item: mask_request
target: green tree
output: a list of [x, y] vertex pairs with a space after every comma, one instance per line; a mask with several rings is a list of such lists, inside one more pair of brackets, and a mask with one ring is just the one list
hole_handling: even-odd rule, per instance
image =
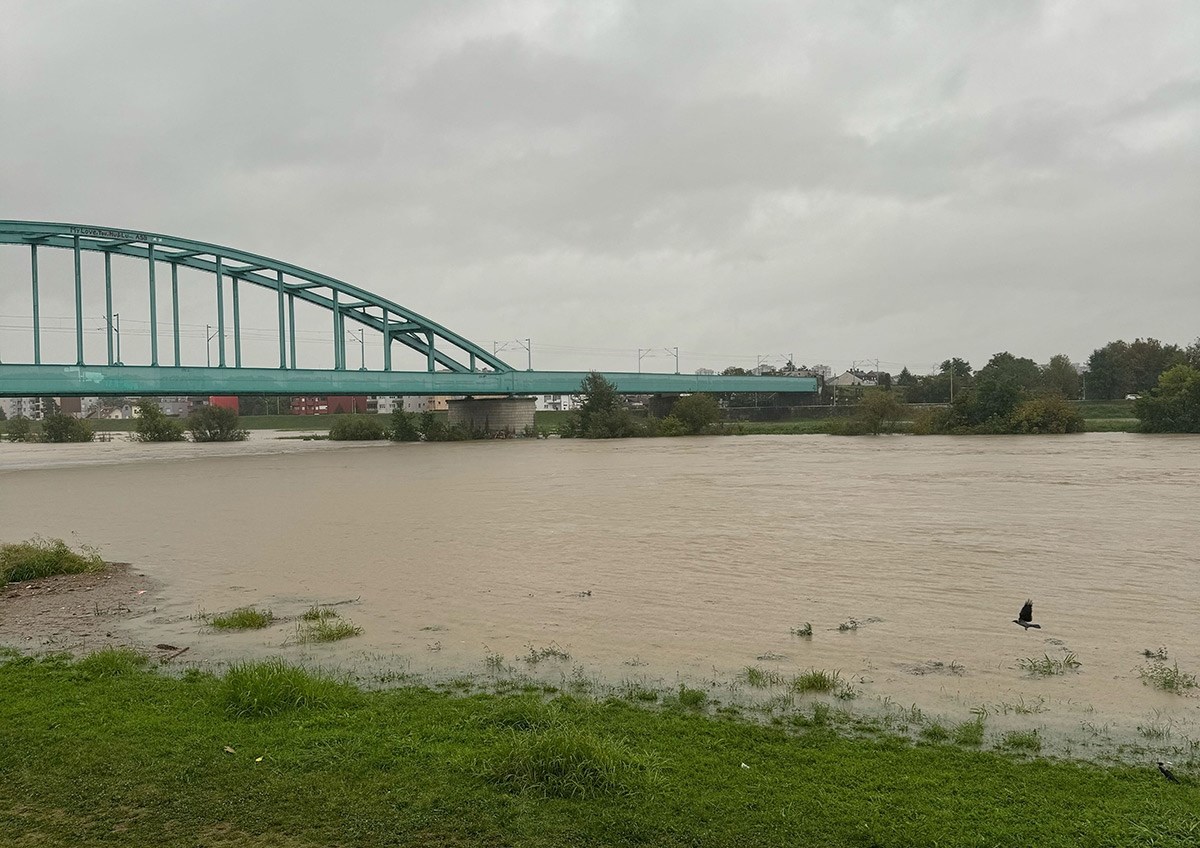
[[690, 430], [687, 425], [673, 415], [669, 415], [657, 422], [653, 435], [668, 437], [675, 437], [689, 435], [693, 434]]
[[1080, 397], [1080, 377], [1078, 371], [1067, 356], [1063, 354], [1052, 356], [1046, 367], [1042, 369], [1041, 380], [1043, 387], [1048, 391], [1057, 393], [1065, 398], [1075, 399]]
[[1185, 364], [1200, 371], [1200, 337], [1199, 337], [1184, 350], [1184, 354]]
[[973, 390], [965, 397], [965, 401], [970, 409], [969, 420], [971, 424], [977, 425], [990, 421], [999, 426], [1013, 413], [1022, 399], [1023, 393], [1015, 378], [1010, 376], [993, 374], [978, 380]]
[[940, 373], [947, 375], [953, 372], [956, 382], [960, 381], [965, 384], [971, 380], [972, 374], [972, 369], [969, 362], [960, 358], [954, 358], [945, 360], [940, 364], [939, 369]]
[[387, 437], [387, 432], [383, 423], [377, 415], [346, 415], [337, 420], [330, 429], [329, 438], [336, 441], [362, 441], [381, 440]]
[[1144, 432], [1171, 433], [1200, 433], [1200, 370], [1184, 364], [1179, 364], [1165, 371], [1159, 378], [1158, 384], [1135, 402], [1134, 407], [1135, 413], [1140, 420], [1140, 429]]
[[1092, 400], [1124, 398], [1132, 388], [1132, 378], [1129, 361], [1129, 345], [1120, 339], [1093, 351], [1088, 360], [1085, 380], [1086, 398]]
[[994, 380], [998, 383], [1011, 383], [1023, 392], [1033, 392], [1042, 386], [1042, 371], [1032, 359], [1014, 356], [1006, 351], [995, 354], [983, 368], [976, 372], [975, 377], [976, 381]]
[[620, 438], [638, 435], [638, 427], [613, 384], [596, 372], [592, 372], [582, 381], [580, 389], [581, 404], [568, 421], [565, 434], [586, 438]]
[[872, 435], [896, 432], [900, 427], [900, 422], [910, 416], [907, 405], [903, 402], [901, 392], [872, 386], [864, 391], [851, 417], [834, 419], [829, 422], [828, 432], [833, 435], [849, 436]]
[[395, 441], [419, 441], [421, 437], [414, 414], [405, 411], [400, 407], [393, 411], [391, 418], [391, 425], [389, 433], [389, 438]]
[[94, 440], [94, 433], [92, 429], [86, 422], [60, 412], [54, 412], [43, 417], [42, 430], [43, 441], [55, 443], [80, 442], [90, 442]]
[[425, 410], [420, 416], [418, 424], [421, 436], [428, 441], [448, 441], [447, 435], [448, 427], [445, 416], [440, 415], [430, 410]]
[[194, 442], [214, 442], [241, 441], [247, 439], [249, 435], [248, 431], [240, 428], [238, 413], [234, 410], [219, 406], [207, 405], [195, 411], [187, 420], [186, 426]]
[[968, 361], [956, 357], [942, 361], [936, 375], [911, 378], [913, 382], [905, 387], [905, 396], [908, 401], [915, 403], [947, 403], [956, 398], [964, 395], [972, 384], [972, 369]]
[[453, 425], [449, 424], [447, 415], [428, 410], [420, 414], [416, 425], [421, 437], [426, 441], [436, 442], [469, 440], [478, 437], [482, 438], [485, 434], [472, 432], [469, 428], [462, 425]]
[[898, 429], [899, 423], [908, 416], [907, 408], [895, 392], [882, 388], [872, 388], [865, 391], [852, 419], [853, 425], [864, 433], [874, 435], [894, 432]]
[[679, 398], [672, 407], [671, 416], [681, 422], [688, 434], [699, 434], [710, 427], [719, 420], [721, 412], [716, 398], [712, 394], [695, 393], [690, 395]]
[[1157, 385], [1160, 375], [1172, 367], [1186, 362], [1185, 352], [1176, 345], [1172, 344], [1165, 345], [1155, 338], [1138, 339], [1128, 346], [1128, 361], [1131, 385], [1129, 390], [1134, 393], [1146, 392]]
[[137, 420], [135, 431], [132, 436], [135, 441], [146, 442], [175, 442], [185, 440], [183, 423], [172, 419], [167, 416], [156, 401], [144, 398], [140, 401], [140, 415]]
[[19, 415], [8, 421], [5, 427], [8, 439], [13, 442], [25, 442], [32, 441], [34, 436], [31, 423], [29, 419]]
[[1014, 433], [1033, 434], [1061, 434], [1082, 432], [1085, 427], [1084, 419], [1077, 409], [1060, 395], [1051, 393], [1038, 396], [1020, 404], [1010, 417], [1009, 430]]
[[5, 411], [1, 405], [0, 407], [0, 422], [5, 421], [7, 418]]

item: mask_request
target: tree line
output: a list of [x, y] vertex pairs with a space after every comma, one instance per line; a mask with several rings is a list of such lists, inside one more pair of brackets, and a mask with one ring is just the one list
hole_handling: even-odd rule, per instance
[[1138, 339], [1131, 342], [1116, 340], [1094, 350], [1082, 368], [1077, 368], [1066, 354], [1054, 355], [1044, 367], [1028, 358], [1017, 357], [1007, 352], [998, 353], [978, 372], [972, 370], [969, 362], [959, 358], [944, 360], [933, 375], [912, 375], [906, 367], [891, 382], [903, 389], [904, 399], [910, 403], [950, 403], [957, 393], [970, 389], [977, 380], [1000, 375], [1012, 380], [1022, 391], [1054, 393], [1071, 400], [1114, 400], [1145, 393], [1157, 385], [1161, 375], [1175, 366], [1184, 365], [1200, 370], [1200, 338], [1186, 347], [1164, 343], [1154, 338]]
[[[134, 431], [128, 435], [133, 442], [172, 442], [185, 441], [188, 437], [195, 442], [241, 441], [249, 437], [248, 431], [240, 427], [238, 413], [234, 410], [210, 405], [202, 407], [183, 420], [167, 417], [157, 402], [145, 397], [139, 403], [139, 412]], [[50, 410], [41, 421], [37, 430], [29, 419], [19, 416], [0, 425], [0, 432], [11, 442], [73, 443], [94, 441], [97, 435], [89, 421], [61, 412], [52, 401]]]

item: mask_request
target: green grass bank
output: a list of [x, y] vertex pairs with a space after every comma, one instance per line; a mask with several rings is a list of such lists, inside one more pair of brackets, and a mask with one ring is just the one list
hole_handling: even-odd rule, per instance
[[111, 649], [83, 660], [0, 656], [0, 833], [7, 844], [49, 846], [138, 845], [171, 846], [927, 846], [1194, 846], [1200, 830], [1200, 787], [1187, 775], [1179, 785], [1167, 783], [1152, 766], [1104, 768], [984, 751], [947, 742], [914, 743], [887, 735], [847, 738], [833, 733], [814, 702], [772, 727], [704, 713], [690, 697], [647, 708], [616, 697], [601, 702], [532, 692], [460, 696], [416, 686], [368, 692], [275, 662], [234, 667], [223, 679], [192, 670], [174, 678], [152, 668], [143, 657]]
[[94, 548], [85, 546], [78, 551], [71, 549], [62, 539], [45, 539], [37, 537], [21, 542], [0, 544], [0, 589], [8, 582], [34, 580], [55, 575], [102, 571], [106, 565]]

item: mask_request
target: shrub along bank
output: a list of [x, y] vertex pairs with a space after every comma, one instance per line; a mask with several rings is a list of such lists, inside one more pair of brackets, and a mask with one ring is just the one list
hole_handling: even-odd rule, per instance
[[704, 715], [705, 693], [690, 689], [661, 707], [646, 708], [615, 698], [601, 702], [532, 693], [460, 697], [416, 687], [369, 692], [277, 662], [238, 665], [222, 679], [192, 670], [175, 679], [156, 672], [131, 651], [107, 650], [75, 664], [61, 657], [0, 659], [0, 831], [11, 844], [192, 846], [197, 844], [306, 846], [449, 845], [861, 846], [882, 845], [1195, 846], [1200, 788], [1185, 772], [1180, 785], [1167, 783], [1151, 765], [1108, 769], [976, 750], [942, 741], [918, 744], [892, 737], [848, 739], [829, 731], [827, 703], [803, 705], [774, 727]]

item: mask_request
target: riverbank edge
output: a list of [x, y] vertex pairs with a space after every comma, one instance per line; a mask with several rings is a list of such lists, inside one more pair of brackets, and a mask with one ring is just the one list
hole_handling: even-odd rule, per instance
[[[260, 844], [272, 834], [280, 845], [373, 845], [385, 833], [388, 844], [519, 845], [835, 845], [978, 844], [981, 839], [1026, 839], [1043, 845], [1141, 845], [1151, 831], [1172, 846], [1195, 832], [1200, 789], [1186, 774], [1182, 785], [1170, 785], [1150, 766], [1095, 766], [1032, 756], [1026, 740], [992, 751], [953, 742], [954, 727], [915, 742], [880, 726], [840, 726], [829, 706], [815, 700], [788, 718], [759, 723], [728, 709], [709, 712], [704, 693], [684, 688], [648, 707], [634, 694], [602, 699], [525, 679], [495, 692], [466, 694], [460, 681], [433, 687], [410, 683], [372, 692], [318, 675], [332, 687], [309, 705], [262, 717], [238, 718], [228, 707], [243, 694], [230, 679], [192, 668], [170, 677], [131, 652], [109, 649], [77, 661], [56, 653], [37, 659], [6, 649], [0, 656], [0, 830], [20, 840], [34, 835], [48, 845], [128, 844], [191, 845], [199, 834], [220, 835], [222, 845]], [[261, 704], [273, 698], [269, 686], [257, 692]]]
[[[1138, 432], [1139, 421], [1132, 413], [1132, 401], [1118, 401], [1098, 402], [1086, 401], [1073, 403], [1085, 419], [1085, 432]], [[796, 418], [780, 421], [735, 421], [725, 422], [730, 429], [729, 435], [768, 435], [817, 434], [825, 432], [831, 420], [838, 420], [830, 414], [817, 415], [814, 407], [814, 417]], [[239, 427], [250, 430], [286, 430], [312, 432], [327, 432], [337, 421], [354, 416], [344, 415], [274, 415], [254, 416], [246, 415], [239, 418]], [[133, 419], [98, 419], [89, 421], [97, 432], [116, 433], [133, 432], [137, 422]], [[544, 410], [536, 412], [535, 426], [541, 431], [556, 433], [563, 419], [571, 413]]]

